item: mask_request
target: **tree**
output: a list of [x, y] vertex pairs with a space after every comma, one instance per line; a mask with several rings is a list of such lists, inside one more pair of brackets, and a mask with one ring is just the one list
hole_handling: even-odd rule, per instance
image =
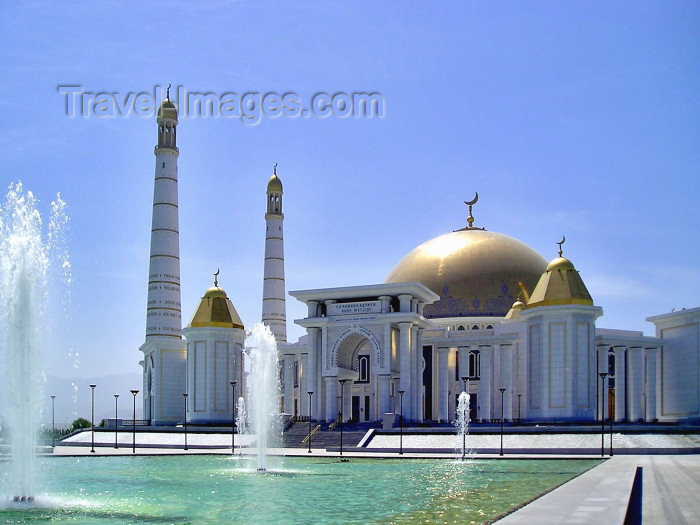
[[78, 418], [73, 421], [73, 422], [71, 426], [71, 430], [74, 431], [79, 429], [90, 428], [92, 427], [91, 422], [84, 418]]

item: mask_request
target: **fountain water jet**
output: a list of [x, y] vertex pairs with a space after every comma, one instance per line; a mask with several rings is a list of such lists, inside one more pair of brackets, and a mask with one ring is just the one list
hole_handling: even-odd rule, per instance
[[239, 435], [248, 435], [247, 419], [247, 415], [245, 402], [244, 397], [240, 396], [237, 401], [237, 412], [235, 422], [236, 427]]
[[469, 424], [470, 420], [469, 416], [470, 394], [465, 391], [459, 393], [457, 411], [457, 418], [454, 423], [457, 430], [457, 436], [461, 438], [461, 459], [465, 461], [466, 455], [466, 436], [468, 433]]
[[53, 203], [46, 241], [42, 233], [42, 219], [37, 207], [37, 200], [30, 191], [24, 192], [22, 182], [10, 185], [0, 212], [0, 321], [1, 325], [0, 352], [4, 375], [0, 384], [4, 413], [4, 431], [10, 447], [12, 466], [8, 486], [14, 501], [33, 503], [35, 488], [35, 450], [43, 387], [41, 349], [44, 343], [45, 319], [47, 299], [47, 279], [50, 263], [58, 250], [63, 259], [61, 267], [65, 277], [70, 266], [64, 247], [62, 234], [67, 222], [65, 204], [59, 197]]
[[275, 339], [268, 326], [258, 322], [246, 338], [247, 354], [250, 365], [247, 381], [248, 400], [246, 404], [250, 427], [250, 433], [255, 435], [257, 451], [256, 458], [256, 467], [258, 471], [267, 471], [267, 450], [272, 447], [279, 446], [281, 441], [280, 400], [281, 393], [279, 375], [278, 353]]

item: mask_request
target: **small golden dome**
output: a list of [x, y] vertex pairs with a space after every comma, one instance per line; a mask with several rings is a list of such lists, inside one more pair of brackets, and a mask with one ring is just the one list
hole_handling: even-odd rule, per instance
[[282, 183], [278, 176], [274, 173], [271, 177], [268, 182], [267, 187], [267, 193], [283, 193], [283, 188]]
[[527, 304], [528, 308], [539, 306], [566, 305], [576, 304], [593, 306], [593, 300], [578, 272], [571, 261], [560, 255], [549, 263], [545, 272], [540, 278]]
[[233, 328], [244, 329], [243, 324], [234, 306], [223, 289], [215, 285], [209, 288], [202, 299], [198, 308], [193, 316], [189, 326], [192, 327], [210, 327]]
[[173, 102], [169, 98], [165, 98], [161, 103], [158, 109], [157, 114], [157, 119], [165, 119], [174, 120], [177, 124], [178, 116], [177, 110]]
[[227, 297], [225, 291], [217, 286], [211, 286], [205, 293], [204, 298], [225, 298]]
[[518, 299], [512, 306], [508, 313], [506, 314], [505, 319], [519, 319], [519, 312], [527, 307], [523, 302]]
[[574, 270], [574, 266], [572, 262], [566, 258], [562, 257], [557, 257], [548, 264], [546, 271], [563, 270]]

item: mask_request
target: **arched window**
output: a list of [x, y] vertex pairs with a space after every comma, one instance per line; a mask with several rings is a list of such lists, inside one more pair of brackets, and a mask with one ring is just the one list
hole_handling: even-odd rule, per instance
[[369, 356], [367, 355], [359, 355], [358, 358], [358, 383], [365, 383], [369, 382], [370, 369]]
[[490, 329], [489, 330], [493, 329], [493, 326], [491, 325], [487, 325], [486, 329]]
[[477, 325], [473, 325], [471, 329], [474, 330], [479, 330], [479, 326]]
[[468, 359], [468, 374], [469, 378], [480, 378], [480, 355], [479, 351], [470, 351]]
[[463, 325], [459, 325], [457, 329], [458, 331], [462, 331], [466, 329], [464, 327]]

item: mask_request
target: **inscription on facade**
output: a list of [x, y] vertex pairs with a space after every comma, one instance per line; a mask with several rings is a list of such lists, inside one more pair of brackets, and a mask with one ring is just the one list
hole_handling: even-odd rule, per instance
[[377, 313], [381, 313], [381, 301], [364, 301], [362, 302], [336, 303], [328, 305], [327, 315], [331, 316], [346, 315], [353, 315], [362, 314]]

